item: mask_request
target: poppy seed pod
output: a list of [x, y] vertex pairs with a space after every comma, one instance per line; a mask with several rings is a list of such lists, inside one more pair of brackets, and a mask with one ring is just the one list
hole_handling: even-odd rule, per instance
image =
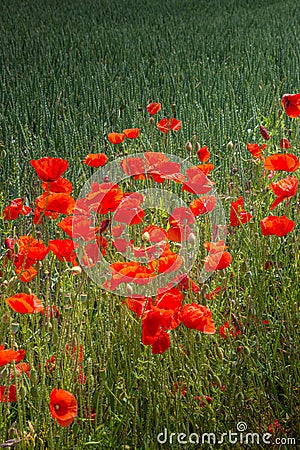
[[187, 142], [186, 146], [185, 146], [187, 151], [190, 152], [192, 151], [192, 144], [189, 140], [189, 142]]

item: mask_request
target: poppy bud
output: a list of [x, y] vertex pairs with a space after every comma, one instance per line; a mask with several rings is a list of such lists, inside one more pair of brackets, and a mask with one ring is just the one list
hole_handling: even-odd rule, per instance
[[145, 242], [149, 242], [150, 240], [150, 236], [149, 232], [144, 232], [142, 236], [142, 240]]
[[189, 140], [189, 142], [187, 142], [186, 146], [186, 150], [189, 152], [193, 151], [192, 150], [192, 144]]
[[233, 149], [233, 145], [234, 146], [232, 141], [230, 140], [227, 144], [227, 149], [229, 149], [229, 150]]
[[269, 133], [268, 132], [265, 127], [261, 126], [260, 127], [260, 132], [263, 138], [266, 140], [270, 139]]
[[129, 284], [126, 285], [126, 290], [128, 295], [131, 296], [133, 295], [133, 289], [131, 285]]
[[105, 175], [103, 181], [105, 182], [109, 182], [109, 178], [108, 175]]
[[10, 321], [10, 315], [7, 313], [5, 313], [2, 317], [1, 319], [2, 323], [9, 323]]
[[200, 150], [201, 146], [199, 142], [196, 142], [195, 147], [196, 152], [198, 152]]
[[82, 270], [80, 266], [73, 266], [70, 270], [74, 275], [78, 275], [82, 273]]
[[195, 245], [196, 241], [196, 237], [194, 233], [190, 233], [188, 237], [188, 242], [193, 246]]

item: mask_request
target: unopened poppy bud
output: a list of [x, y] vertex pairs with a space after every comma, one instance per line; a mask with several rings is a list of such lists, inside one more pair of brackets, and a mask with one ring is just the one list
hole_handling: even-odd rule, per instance
[[195, 149], [197, 153], [200, 149], [201, 147], [201, 146], [199, 142], [196, 142], [195, 145]]
[[230, 140], [227, 144], [227, 147], [230, 151], [233, 147], [234, 146], [232, 141]]
[[133, 289], [131, 285], [129, 284], [126, 285], [126, 290], [128, 295], [131, 296], [133, 295]]
[[188, 242], [193, 246], [195, 245], [196, 241], [196, 237], [194, 233], [190, 233], [188, 237]]
[[217, 357], [221, 360], [223, 360], [224, 354], [223, 356], [223, 351], [220, 347], [216, 347], [216, 353]]
[[192, 143], [191, 142], [187, 142], [186, 146], [186, 150], [189, 152], [193, 151], [192, 150]]
[[77, 275], [82, 273], [82, 268], [79, 266], [74, 266], [70, 269], [74, 275]]
[[152, 117], [151, 116], [149, 120], [150, 124], [153, 124], [154, 122], [154, 118]]
[[2, 323], [9, 323], [10, 321], [10, 315], [7, 313], [5, 313], [2, 317], [1, 319]]
[[260, 132], [263, 138], [266, 140], [270, 139], [269, 133], [268, 132], [265, 127], [261, 126], [260, 127]]
[[145, 242], [149, 242], [150, 240], [150, 234], [148, 232], [144, 232], [142, 236], [142, 240]]
[[105, 182], [109, 182], [109, 178], [108, 175], [105, 175], [103, 181]]

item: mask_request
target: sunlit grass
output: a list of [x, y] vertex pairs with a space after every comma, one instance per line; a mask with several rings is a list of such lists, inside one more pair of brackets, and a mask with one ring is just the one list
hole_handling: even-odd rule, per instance
[[[299, 124], [284, 115], [279, 101], [284, 92], [299, 92], [299, 9], [295, 2], [206, 2], [172, 0], [167, 2], [111, 2], [91, 0], [84, 2], [21, 2], [4, 0], [0, 7], [1, 56], [0, 139], [1, 211], [13, 198], [25, 196], [30, 204], [42, 191], [29, 161], [46, 155], [67, 158], [70, 164], [67, 176], [73, 183], [73, 196], [77, 196], [93, 171], [81, 163], [88, 152], [105, 152], [111, 162], [117, 157], [151, 150], [160, 151], [187, 158], [186, 142], [190, 141], [208, 145], [215, 168], [211, 175], [228, 218], [230, 203], [243, 195], [246, 208], [254, 217], [241, 228], [231, 228], [226, 243], [233, 258], [229, 268], [216, 273], [203, 284], [200, 293], [187, 292], [184, 301], [203, 304], [211, 309], [217, 330], [227, 321], [239, 327], [241, 334], [223, 339], [218, 332], [211, 337], [181, 326], [171, 332], [171, 348], [161, 355], [152, 355], [150, 347], [141, 344], [141, 321], [121, 303], [124, 299], [100, 289], [83, 273], [74, 275], [67, 263], [59, 264], [48, 256], [41, 266], [41, 274], [28, 285], [17, 280], [11, 263], [4, 264], [4, 238], [32, 233], [31, 219], [25, 217], [12, 222], [0, 221], [1, 237], [0, 262], [1, 266], [0, 343], [11, 349], [15, 344], [26, 349], [26, 360], [31, 366], [31, 378], [17, 379], [18, 402], [0, 404], [0, 444], [10, 439], [16, 439], [15, 448], [66, 449], [109, 448], [154, 450], [158, 448], [157, 435], [166, 428], [171, 433], [224, 433], [236, 429], [236, 422], [245, 421], [249, 432], [265, 433], [276, 418], [282, 427], [279, 436], [296, 437], [299, 426], [299, 241], [299, 202], [297, 198], [277, 207], [276, 214], [285, 214], [297, 222], [295, 230], [286, 237], [262, 236], [258, 222], [268, 214], [273, 197], [261, 163], [253, 159], [246, 148], [246, 142], [262, 142], [258, 126], [263, 123], [272, 135], [267, 150], [274, 153], [282, 137], [291, 137], [293, 153], [299, 156]], [[75, 394], [79, 404], [78, 419], [65, 430], [55, 424], [49, 412], [49, 396], [53, 387], [60, 387]], [[61, 313], [60, 317], [22, 316], [10, 310], [4, 301], [8, 296], [31, 289], [48, 306], [55, 305]], [[166, 140], [150, 122], [145, 107], [151, 100], [162, 102], [163, 108], [158, 118], [175, 116], [182, 121], [182, 130]], [[116, 148], [107, 142], [107, 133], [133, 127], [141, 127], [140, 138]], [[87, 379], [82, 384], [76, 357], [70, 358], [65, 349], [67, 343], [73, 347], [83, 346], [82, 372]], [[196, 283], [206, 252], [201, 245], [198, 261], [189, 273]], [[43, 239], [54, 239], [57, 228], [49, 220], [40, 230]], [[10, 368], [1, 367], [0, 385], [9, 386]], [[203, 405], [193, 397], [208, 395], [213, 403]], [[219, 285], [222, 289], [212, 301], [205, 296]], [[190, 164], [198, 164], [197, 154], [191, 153]], [[186, 395], [173, 388], [186, 385]], [[55, 367], [48, 366], [55, 355]]]

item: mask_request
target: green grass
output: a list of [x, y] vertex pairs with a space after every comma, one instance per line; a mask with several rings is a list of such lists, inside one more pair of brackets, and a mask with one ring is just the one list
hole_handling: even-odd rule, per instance
[[[244, 195], [247, 212], [251, 209], [253, 220], [242, 228], [231, 230], [226, 241], [233, 258], [231, 266], [207, 280], [199, 294], [187, 293], [185, 301], [206, 304], [211, 310], [217, 328], [233, 316], [241, 325], [242, 335], [222, 339], [218, 334], [207, 336], [181, 326], [171, 332], [171, 347], [165, 354], [152, 356], [150, 348], [141, 344], [141, 323], [122, 303], [122, 298], [107, 293], [92, 283], [84, 273], [74, 277], [65, 264], [60, 266], [48, 256], [43, 263], [40, 280], [33, 280], [28, 286], [15, 279], [12, 265], [3, 266], [4, 246], [0, 249], [1, 292], [0, 315], [0, 343], [12, 348], [15, 343], [26, 350], [26, 361], [31, 365], [31, 379], [20, 383], [20, 394], [18, 403], [0, 403], [0, 444], [11, 438], [21, 439], [15, 449], [126, 449], [155, 450], [159, 447], [156, 436], [167, 427], [169, 433], [216, 433], [217, 437], [235, 428], [239, 421], [247, 422], [248, 432], [264, 433], [277, 418], [283, 429], [277, 436], [296, 437], [299, 432], [299, 241], [299, 200], [293, 198], [288, 206], [282, 205], [275, 211], [297, 221], [294, 232], [283, 238], [261, 236], [259, 221], [269, 213], [271, 196], [261, 165], [252, 161], [246, 149], [246, 142], [260, 142], [259, 125], [263, 123], [272, 134], [267, 151], [275, 153], [280, 138], [291, 136], [293, 152], [299, 156], [299, 124], [283, 115], [280, 100], [285, 92], [299, 92], [299, 58], [300, 14], [297, 2], [291, 1], [148, 1], [29, 1], [3, 0], [0, 5], [1, 67], [0, 116], [0, 209], [15, 197], [26, 196], [30, 203], [40, 194], [40, 184], [28, 161], [47, 155], [67, 158], [70, 166], [66, 176], [73, 182], [75, 198], [92, 171], [82, 165], [82, 159], [88, 152], [105, 152], [111, 161], [121, 155], [106, 140], [107, 133], [135, 126], [141, 128], [141, 138], [123, 146], [120, 152], [136, 153], [146, 150], [162, 150], [162, 135], [155, 130], [153, 144], [146, 106], [151, 100], [163, 102], [159, 118], [176, 115], [182, 122], [182, 130], [170, 139], [165, 151], [186, 158], [185, 143], [192, 140], [209, 146], [215, 168], [212, 174], [228, 218], [230, 202]], [[41, 316], [21, 316], [6, 307], [5, 297], [30, 289], [47, 304], [55, 304], [61, 311], [60, 318], [47, 320]], [[79, 404], [78, 419], [66, 429], [55, 426], [48, 410], [49, 395], [53, 387], [61, 387], [75, 394]], [[31, 221], [27, 218], [11, 223], [0, 221], [1, 238], [32, 233]], [[77, 363], [65, 354], [66, 342], [84, 348], [83, 371], [87, 378], [85, 384], [79, 383]], [[202, 408], [193, 396], [210, 395], [213, 403]], [[171, 394], [174, 382], [187, 386], [187, 395]], [[214, 300], [206, 300], [204, 294], [221, 285], [223, 290]], [[0, 386], [9, 384], [8, 368], [0, 369]], [[41, 228], [43, 240], [53, 236], [55, 226]], [[44, 365], [53, 354], [56, 358], [56, 368], [51, 372]], [[161, 448], [198, 448], [168, 443]], [[195, 264], [190, 276], [197, 282], [199, 270]], [[96, 412], [95, 421], [87, 418], [93, 408]], [[274, 262], [269, 270], [264, 269], [267, 260]], [[221, 448], [231, 448], [227, 441]], [[215, 448], [208, 444], [199, 448]], [[226, 146], [231, 140], [235, 147]]]

